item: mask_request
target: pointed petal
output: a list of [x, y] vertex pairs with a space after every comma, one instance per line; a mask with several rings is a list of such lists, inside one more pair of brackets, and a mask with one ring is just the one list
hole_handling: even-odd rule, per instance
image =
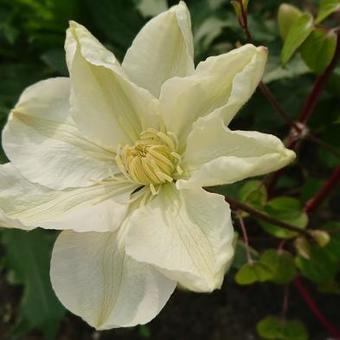
[[147, 204], [135, 211], [126, 219], [129, 230], [126, 237], [126, 253], [139, 261], [154, 265], [168, 277], [176, 281], [184, 287], [194, 291], [211, 291], [221, 286], [226, 269], [229, 265], [234, 252], [232, 243], [234, 234], [231, 219], [229, 206], [225, 202], [222, 196], [206, 192], [200, 188], [193, 190], [178, 190], [171, 184], [162, 187], [160, 194]]
[[187, 147], [183, 157], [182, 166], [188, 178], [187, 180], [179, 180], [177, 183], [178, 188], [188, 188], [226, 184], [230, 184], [248, 177], [257, 176], [275, 171], [287, 165], [295, 159], [295, 152], [285, 148], [282, 142], [275, 136], [252, 131], [231, 131], [229, 128], [225, 127], [222, 119], [218, 117], [206, 117], [197, 121], [187, 140]]
[[192, 76], [181, 78], [174, 78], [169, 80], [163, 85], [160, 96], [161, 108], [164, 120], [168, 130], [177, 134], [183, 143], [191, 129], [194, 122], [200, 117], [212, 114], [222, 117], [227, 125], [237, 112], [249, 99], [255, 90], [263, 74], [267, 54], [266, 49], [262, 47], [257, 48], [249, 44], [225, 54], [214, 57], [210, 57], [205, 61], [200, 63]]
[[128, 49], [123, 63], [123, 67], [130, 79], [140, 86], [150, 91], [154, 96], [158, 98], [162, 84], [168, 79], [177, 76], [186, 76], [194, 72], [193, 51], [193, 42], [191, 28], [190, 14], [184, 2], [181, 2], [177, 5], [172, 7], [167, 11], [162, 13], [151, 20], [144, 26], [133, 42], [132, 46]]
[[116, 148], [118, 144], [132, 144], [138, 137], [140, 132], [147, 127], [157, 127], [158, 121], [157, 108], [158, 102], [149, 92], [130, 82], [123, 73], [122, 69], [112, 54], [102, 45], [82, 26], [72, 21], [67, 32], [65, 46], [72, 87], [72, 116], [81, 129], [93, 140], [105, 146]]
[[92, 326], [100, 330], [118, 327], [128, 327], [146, 323], [155, 317], [163, 307], [175, 288], [176, 283], [168, 279], [147, 264], [138, 263], [125, 254], [121, 241], [116, 233], [76, 233], [68, 231], [62, 233], [58, 238], [53, 250], [50, 275], [52, 284], [57, 296], [67, 309], [81, 317]]
[[119, 227], [127, 211], [130, 194], [136, 187], [132, 184], [127, 182], [118, 183], [112, 182], [100, 182], [91, 186], [83, 188], [67, 189], [60, 191], [53, 190], [39, 185], [30, 183], [9, 163], [0, 166], [0, 227], [12, 227], [29, 230], [39, 227], [50, 229], [71, 229], [79, 232], [92, 231], [106, 231], [113, 230]]
[[36, 83], [24, 91], [15, 107], [12, 111], [2, 136], [4, 149], [9, 159], [21, 172], [28, 180], [56, 189], [63, 189], [69, 187], [86, 186], [93, 183], [93, 181], [107, 178], [118, 171], [114, 161], [114, 153], [99, 146], [85, 138], [77, 128], [71, 118], [69, 105], [70, 85], [68, 78], [53, 78]]

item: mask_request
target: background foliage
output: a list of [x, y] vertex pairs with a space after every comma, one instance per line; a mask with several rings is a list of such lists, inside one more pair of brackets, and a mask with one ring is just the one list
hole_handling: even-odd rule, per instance
[[[234, 264], [221, 291], [206, 296], [177, 292], [170, 303], [156, 320], [147, 326], [96, 334], [77, 318], [66, 313], [52, 291], [48, 276], [50, 254], [56, 233], [39, 230], [27, 233], [15, 230], [1, 230], [2, 250], [0, 288], [0, 339], [89, 339], [93, 336], [111, 339], [252, 339], [257, 337], [265, 339], [325, 339], [334, 325], [339, 328], [340, 254], [339, 191], [334, 190], [311, 212], [305, 206], [339, 169], [340, 120], [339, 109], [340, 81], [340, 67], [336, 65], [308, 122], [308, 127], [315, 138], [301, 138], [292, 146], [297, 149], [298, 161], [278, 175], [213, 189], [265, 215], [307, 231], [309, 235], [282, 228], [234, 205], [235, 225], [240, 235]], [[63, 46], [68, 20], [75, 20], [83, 24], [121, 59], [138, 31], [148, 19], [177, 1], [150, 0], [0, 0], [0, 130], [4, 124], [8, 113], [25, 87], [39, 80], [55, 76], [67, 76]], [[298, 7], [281, 10], [278, 23], [277, 14], [282, 0], [253, 0], [248, 3], [248, 26], [255, 43], [268, 46], [270, 54], [264, 81], [292, 122], [296, 121], [317, 77], [325, 71], [335, 53], [337, 31], [331, 29], [339, 26], [339, 0], [322, 0], [286, 1]], [[225, 52], [247, 41], [236, 14], [240, 15], [239, 1], [219, 0], [187, 0], [191, 12], [197, 63], [208, 56]], [[232, 124], [233, 129], [256, 130], [277, 135], [283, 139], [289, 136], [290, 127], [258, 91]], [[7, 162], [6, 156], [0, 149], [0, 163]], [[317, 321], [313, 320], [317, 309], [323, 316]], [[247, 232], [242, 236], [242, 225]], [[305, 304], [309, 297], [313, 301]], [[242, 0], [245, 7], [248, 1]]]

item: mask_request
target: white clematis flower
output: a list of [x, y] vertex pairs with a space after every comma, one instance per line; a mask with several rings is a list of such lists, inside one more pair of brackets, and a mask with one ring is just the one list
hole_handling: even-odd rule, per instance
[[193, 291], [209, 292], [221, 286], [224, 274], [233, 257], [233, 230], [230, 211], [222, 196], [204, 191], [202, 187], [229, 183], [277, 170], [293, 160], [294, 153], [286, 149], [276, 137], [256, 132], [232, 131], [226, 126], [252, 95], [263, 74], [267, 55], [266, 49], [249, 44], [222, 55], [209, 58], [194, 68], [190, 16], [185, 4], [181, 2], [148, 22], [135, 39], [122, 64], [81, 25], [72, 22], [68, 30], [65, 46], [70, 78], [55, 78], [42, 81], [26, 89], [11, 113], [3, 133], [3, 145], [10, 162], [0, 167], [0, 226], [28, 230], [38, 227], [64, 230], [57, 239], [51, 260], [51, 281], [57, 296], [66, 307], [98, 330], [146, 323], [158, 314], [178, 284]]

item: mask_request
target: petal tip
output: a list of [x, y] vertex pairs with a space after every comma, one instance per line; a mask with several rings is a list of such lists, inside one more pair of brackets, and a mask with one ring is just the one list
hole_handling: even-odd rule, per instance
[[264, 46], [260, 46], [256, 49], [261, 53], [267, 55], [268, 53], [268, 48]]

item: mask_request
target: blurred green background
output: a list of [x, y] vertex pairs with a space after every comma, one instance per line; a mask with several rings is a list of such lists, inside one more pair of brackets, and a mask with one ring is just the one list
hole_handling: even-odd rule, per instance
[[[157, 318], [147, 326], [96, 333], [78, 318], [67, 313], [55, 298], [50, 286], [48, 274], [50, 253], [56, 233], [38, 230], [28, 233], [10, 230], [1, 231], [0, 326], [0, 339], [161, 339], [179, 339], [236, 340], [257, 339], [256, 323], [268, 314], [280, 314], [282, 302], [282, 288], [268, 283], [259, 285], [240, 287], [234, 283], [234, 273], [241, 264], [235, 264], [221, 291], [208, 295], [177, 291], [169, 303]], [[0, 0], [0, 131], [5, 123], [8, 113], [25, 87], [39, 80], [56, 76], [67, 76], [63, 45], [68, 21], [72, 19], [84, 25], [121, 60], [136, 34], [148, 19], [166, 9], [178, 1], [151, 0]], [[264, 80], [293, 121], [302, 107], [303, 99], [309, 92], [316, 77], [297, 54], [285, 68], [280, 63], [281, 39], [278, 32], [277, 11], [282, 0], [251, 0], [249, 6], [249, 26], [256, 44], [266, 45], [269, 49], [270, 55]], [[229, 0], [188, 0], [193, 25], [196, 61], [204, 60], [208, 56], [226, 52], [245, 40]], [[305, 140], [299, 151], [299, 161], [282, 175], [277, 186], [278, 194], [294, 196], [302, 205], [317, 191], [340, 161], [335, 156], [312, 142]], [[339, 151], [340, 119], [339, 114], [340, 70], [339, 65], [330, 80], [308, 125], [318, 137]], [[340, 326], [339, 302], [339, 252], [334, 265], [322, 260], [311, 264], [317, 278], [301, 267], [302, 275], [311, 280], [308, 285], [321, 308], [332, 322]], [[289, 129], [260, 93], [256, 93], [232, 124], [232, 128], [254, 130], [274, 134], [282, 138], [287, 135]], [[291, 287], [289, 306], [289, 316], [303, 321], [312, 339], [326, 339], [327, 335], [322, 327], [313, 317], [296, 291]], [[324, 225], [339, 220], [339, 192], [334, 191], [311, 220], [312, 225]], [[260, 231], [254, 221], [255, 226], [251, 235], [252, 245], [258, 250], [265, 249], [275, 244], [276, 240]], [[315, 13], [320, 1], [287, 1]], [[241, 184], [221, 189], [232, 195], [239, 190]], [[327, 272], [320, 280], [319, 271], [332, 266], [332, 273]], [[331, 27], [339, 25], [339, 20], [335, 17], [328, 22]], [[0, 149], [0, 163], [8, 161]], [[340, 238], [335, 236], [336, 245], [340, 247]], [[304, 339], [296, 337], [288, 337], [284, 339]]]

